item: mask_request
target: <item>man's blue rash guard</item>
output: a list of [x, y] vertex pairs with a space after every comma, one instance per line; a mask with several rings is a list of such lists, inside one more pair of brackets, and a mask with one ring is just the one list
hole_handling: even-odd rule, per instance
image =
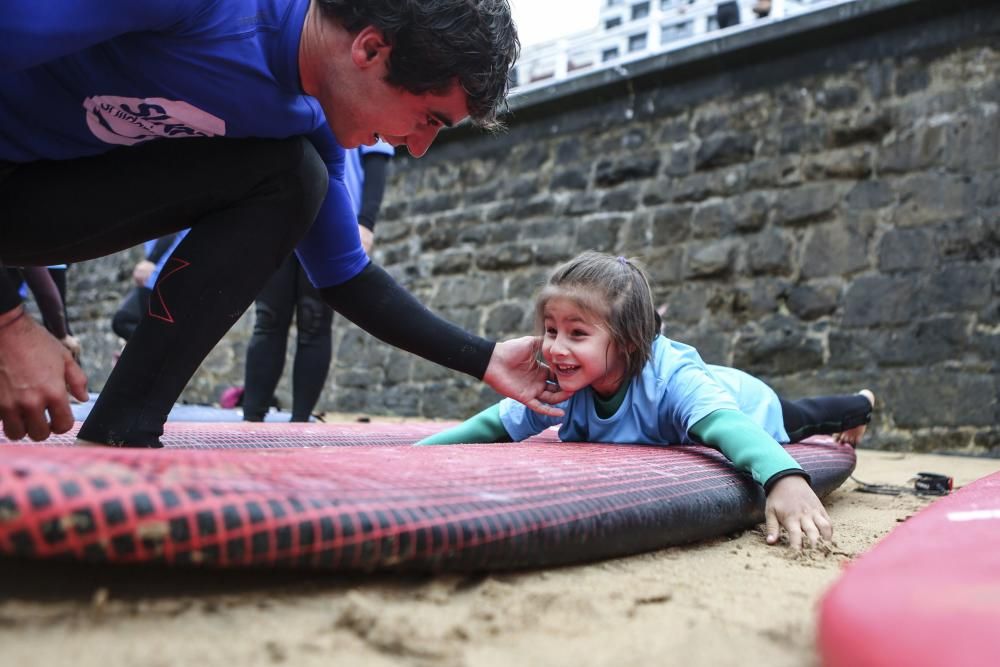
[[23, 2], [8, 4], [0, 14], [0, 160], [17, 163], [83, 157], [151, 140], [182, 139], [186, 137], [277, 138], [306, 135], [328, 167], [330, 182], [328, 194], [315, 223], [296, 250], [311, 280], [319, 287], [338, 285], [358, 275], [369, 262], [361, 246], [354, 211], [344, 183], [344, 152], [330, 132], [318, 101], [303, 92], [299, 78], [298, 48], [309, 0], [159, 0], [150, 3], [131, 0], [68, 0], [59, 3]]

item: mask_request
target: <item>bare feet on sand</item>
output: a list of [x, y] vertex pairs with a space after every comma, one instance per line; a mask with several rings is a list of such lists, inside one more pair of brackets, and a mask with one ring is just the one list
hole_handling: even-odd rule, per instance
[[[840, 433], [835, 436], [836, 441], [840, 443], [845, 443], [855, 447], [859, 444], [867, 428], [867, 424], [863, 424]], [[856, 393], [864, 396], [869, 402], [874, 410], [875, 404], [875, 397], [872, 391], [864, 389]]]

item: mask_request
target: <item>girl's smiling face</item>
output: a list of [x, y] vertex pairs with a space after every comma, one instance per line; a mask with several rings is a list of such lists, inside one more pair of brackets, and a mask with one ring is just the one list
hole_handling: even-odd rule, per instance
[[609, 334], [603, 319], [592, 312], [582, 308], [574, 300], [564, 297], [553, 297], [546, 302], [542, 313], [544, 333], [542, 347], [542, 354], [546, 362], [555, 374], [562, 389], [574, 392], [591, 385], [600, 396], [612, 396], [619, 388], [625, 376], [626, 364]]

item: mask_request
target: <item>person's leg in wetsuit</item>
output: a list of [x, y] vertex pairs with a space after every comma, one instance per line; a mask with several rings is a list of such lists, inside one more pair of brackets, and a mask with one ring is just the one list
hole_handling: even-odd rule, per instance
[[255, 316], [253, 333], [247, 348], [243, 402], [244, 421], [263, 422], [284, 368], [288, 335], [296, 303], [298, 262], [293, 254], [285, 260], [257, 296], [255, 303]]
[[100, 257], [191, 226], [192, 230], [163, 269], [151, 296], [150, 315], [141, 321], [78, 436], [84, 441], [133, 446], [157, 446], [168, 412], [203, 359], [239, 317], [314, 220], [325, 195], [329, 177], [326, 167], [306, 139], [267, 140], [214, 138], [157, 140], [91, 157], [60, 161], [43, 161], [5, 167], [0, 182], [0, 204], [5, 212], [0, 223], [0, 262], [12, 265], [46, 265]]
[[313, 412], [325, 385], [332, 356], [332, 331], [333, 311], [323, 300], [318, 290], [312, 284], [294, 256], [297, 275], [296, 348], [293, 372], [293, 406], [291, 422], [307, 422]]
[[149, 297], [153, 290], [146, 287], [134, 286], [128, 291], [112, 317], [112, 330], [120, 337], [126, 341], [130, 339], [141, 320], [148, 310]]
[[[840, 395], [802, 399], [791, 401], [779, 398], [785, 429], [792, 443], [798, 442], [813, 435], [827, 435], [847, 433], [856, 430], [869, 423], [874, 405], [874, 396], [868, 392], [849, 395]], [[864, 433], [862, 428], [858, 436]]]

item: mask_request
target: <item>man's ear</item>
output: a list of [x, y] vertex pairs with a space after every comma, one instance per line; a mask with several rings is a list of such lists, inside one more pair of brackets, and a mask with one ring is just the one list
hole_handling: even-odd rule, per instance
[[353, 62], [360, 68], [365, 69], [387, 63], [391, 50], [391, 46], [384, 37], [383, 33], [373, 26], [366, 26], [355, 36], [351, 46], [351, 54]]

